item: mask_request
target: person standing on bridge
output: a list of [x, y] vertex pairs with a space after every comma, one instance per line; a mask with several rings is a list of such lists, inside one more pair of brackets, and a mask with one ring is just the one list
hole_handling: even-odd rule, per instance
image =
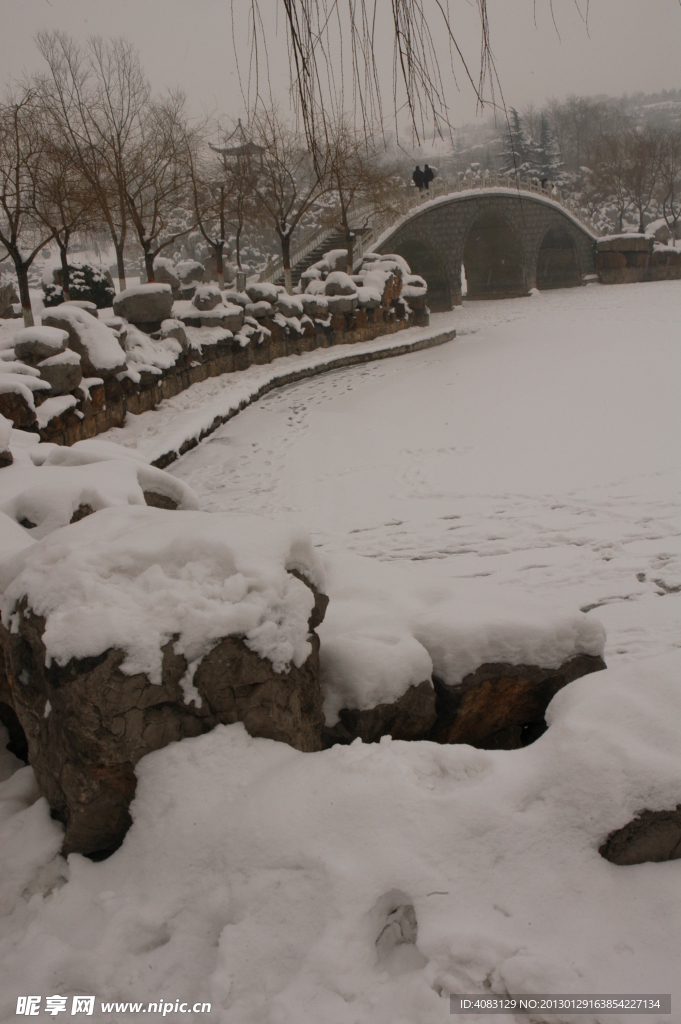
[[425, 189], [428, 190], [430, 181], [434, 179], [435, 175], [431, 167], [426, 163], [424, 166], [423, 178], [424, 184]]
[[419, 190], [420, 192], [423, 191], [424, 185], [424, 173], [421, 169], [419, 165], [417, 165], [415, 170], [413, 173], [412, 178], [415, 185]]

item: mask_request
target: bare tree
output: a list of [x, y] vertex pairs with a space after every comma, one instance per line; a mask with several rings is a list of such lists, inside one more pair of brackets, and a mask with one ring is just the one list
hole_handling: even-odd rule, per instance
[[252, 192], [260, 207], [264, 218], [268, 219], [277, 234], [281, 245], [286, 289], [291, 293], [292, 285], [290, 254], [292, 236], [305, 215], [329, 187], [324, 153], [318, 153], [318, 160], [313, 160], [302, 138], [291, 123], [282, 119], [275, 107], [259, 108], [253, 118], [250, 127], [251, 141], [247, 137], [247, 131], [243, 132], [244, 146], [250, 143], [252, 150], [249, 170]]
[[593, 179], [593, 185], [596, 196], [612, 204], [616, 210], [618, 232], [622, 232], [624, 215], [631, 206], [631, 198], [627, 185], [626, 149], [622, 134], [616, 133], [603, 137], [596, 148], [593, 161], [595, 169]]
[[681, 132], [678, 128], [665, 132], [661, 139], [661, 145], [659, 171], [659, 197], [662, 204], [663, 215], [670, 230], [672, 239], [677, 239], [677, 225], [681, 216]]
[[190, 180], [184, 155], [190, 136], [185, 110], [185, 96], [177, 91], [164, 99], [150, 102], [143, 114], [141, 132], [135, 148], [129, 155], [125, 177], [129, 213], [144, 255], [146, 275], [149, 282], [155, 282], [154, 260], [165, 248], [194, 228], [194, 224], [176, 226], [173, 220], [173, 211], [189, 196]]
[[39, 170], [45, 155], [45, 140], [40, 130], [39, 108], [35, 89], [25, 86], [15, 94], [10, 94], [0, 106], [0, 241], [13, 262], [17, 277], [25, 327], [34, 326], [29, 287], [28, 272], [36, 256], [53, 235], [53, 230], [44, 226], [36, 215], [36, 195]]
[[660, 170], [661, 137], [659, 131], [646, 128], [642, 130], [629, 130], [624, 136], [624, 187], [632, 207], [638, 212], [638, 232], [643, 233], [645, 229], [645, 216], [649, 210], [656, 192]]
[[91, 186], [115, 247], [120, 288], [125, 289], [124, 253], [129, 220], [128, 177], [131, 157], [143, 140], [143, 114], [149, 101], [150, 87], [143, 73], [136, 50], [126, 40], [119, 38], [104, 41], [99, 37], [93, 37], [84, 51], [66, 34], [60, 32], [41, 33], [37, 37], [38, 47], [48, 66], [48, 74], [43, 83], [46, 102], [54, 122], [55, 129], [68, 139], [82, 173]]
[[55, 138], [48, 120], [42, 117], [45, 146], [36, 177], [36, 217], [51, 234], [59, 249], [62, 274], [62, 289], [64, 302], [70, 301], [70, 270], [68, 260], [69, 247], [74, 234], [78, 229], [86, 227], [92, 230], [98, 219], [95, 198], [87, 180], [82, 174], [67, 139]]
[[335, 119], [327, 118], [324, 123], [325, 143], [325, 162], [330, 192], [336, 200], [336, 206], [323, 218], [336, 230], [343, 233], [348, 255], [347, 265], [348, 273], [352, 273], [355, 235], [352, 209], [360, 204], [370, 204], [373, 212], [398, 212], [400, 182], [397, 169], [389, 164], [386, 154], [379, 144], [378, 131], [359, 131], [346, 115]]

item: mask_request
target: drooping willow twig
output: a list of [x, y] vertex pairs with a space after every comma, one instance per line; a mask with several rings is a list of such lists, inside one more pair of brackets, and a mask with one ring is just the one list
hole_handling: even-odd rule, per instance
[[[447, 93], [449, 72], [456, 87], [456, 64], [460, 66], [480, 105], [495, 105], [495, 91], [500, 91], [490, 43], [487, 0], [475, 0], [480, 24], [480, 67], [474, 72], [464, 55], [456, 36], [449, 0], [276, 0], [278, 17], [283, 12], [291, 74], [290, 88], [293, 105], [300, 117], [309, 147], [314, 152], [323, 129], [325, 107], [338, 117], [351, 105], [364, 127], [384, 123], [384, 104], [377, 48], [383, 47], [386, 33], [392, 37], [392, 111], [397, 129], [398, 112], [407, 109], [416, 140], [421, 142], [429, 126], [438, 136], [451, 129], [448, 113]], [[269, 86], [269, 63], [262, 0], [249, 0], [247, 49], [237, 37], [232, 0], [232, 33], [243, 98], [248, 108], [262, 99], [262, 71], [265, 67]], [[445, 40], [449, 50], [449, 71], [444, 73], [436, 40]], [[247, 55], [247, 71], [243, 70], [245, 51]], [[352, 95], [346, 97], [346, 84]]]

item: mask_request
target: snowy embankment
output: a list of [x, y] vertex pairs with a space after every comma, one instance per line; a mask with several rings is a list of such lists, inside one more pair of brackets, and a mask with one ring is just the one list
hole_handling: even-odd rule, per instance
[[[433, 1024], [449, 1017], [449, 993], [668, 993], [680, 1005], [681, 861], [618, 867], [599, 856], [599, 845], [643, 809], [668, 810], [681, 803], [680, 518], [678, 284], [605, 288], [595, 287], [501, 303], [478, 303], [436, 318], [437, 328], [460, 327], [458, 344], [335, 373], [273, 393], [222, 427], [165, 473], [198, 493], [203, 510], [245, 514], [264, 531], [270, 522], [311, 533], [331, 601], [320, 632], [327, 713], [338, 710], [338, 696], [372, 703], [431, 669], [454, 681], [482, 659], [557, 661], [573, 652], [600, 650], [607, 625], [606, 670], [568, 684], [549, 704], [547, 732], [524, 750], [478, 750], [466, 745], [382, 741], [305, 754], [269, 740], [249, 738], [239, 723], [159, 750], [138, 763], [132, 827], [119, 851], [103, 863], [58, 855], [64, 833], [35, 789], [32, 771], [2, 754], [1, 821], [0, 1021], [13, 1020], [17, 994], [96, 994], [100, 1021], [99, 1000], [212, 1002], [210, 1019], [229, 1024]], [[186, 391], [197, 404], [163, 408], [119, 439], [148, 460], [184, 409], [173, 444], [201, 433], [208, 391]], [[141, 503], [128, 478], [115, 503]], [[593, 1014], [579, 1020], [617, 1024], [624, 1016]], [[11, 544], [31, 533], [8, 519]], [[58, 547], [58, 529], [38, 544]], [[233, 399], [221, 390], [212, 393], [216, 405]]]

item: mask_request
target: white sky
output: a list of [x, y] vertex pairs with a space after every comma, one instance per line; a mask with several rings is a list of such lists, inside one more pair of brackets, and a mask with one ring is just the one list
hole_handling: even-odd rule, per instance
[[[488, 0], [492, 45], [507, 104], [521, 107], [530, 102], [540, 105], [548, 96], [611, 94], [657, 91], [681, 86], [678, 68], [681, 54], [681, 7], [678, 0], [590, 0], [588, 35], [577, 8], [586, 9], [586, 0], [552, 0], [560, 37], [552, 22], [547, 0]], [[40, 67], [33, 40], [37, 30], [61, 28], [82, 41], [90, 34], [126, 35], [138, 46], [145, 69], [155, 88], [181, 86], [188, 95], [192, 109], [198, 113], [202, 106], [234, 117], [241, 105], [231, 31], [232, 4], [242, 22], [250, 0], [0, 0], [3, 30], [0, 45], [0, 63], [5, 79]], [[271, 73], [274, 96], [284, 102], [288, 89], [288, 64], [281, 18], [281, 0], [259, 0], [270, 34]], [[474, 0], [449, 0], [453, 29], [472, 68], [477, 70], [480, 28]], [[475, 118], [475, 103], [471, 88], [459, 73], [460, 93], [447, 74], [448, 91], [452, 122], [460, 125]], [[385, 73], [384, 93], [390, 107], [392, 38], [380, 56]], [[238, 42], [241, 54], [246, 50], [246, 32], [242, 26]], [[378, 5], [388, 11], [390, 0], [378, 0]], [[434, 16], [435, 35], [442, 36]]]

